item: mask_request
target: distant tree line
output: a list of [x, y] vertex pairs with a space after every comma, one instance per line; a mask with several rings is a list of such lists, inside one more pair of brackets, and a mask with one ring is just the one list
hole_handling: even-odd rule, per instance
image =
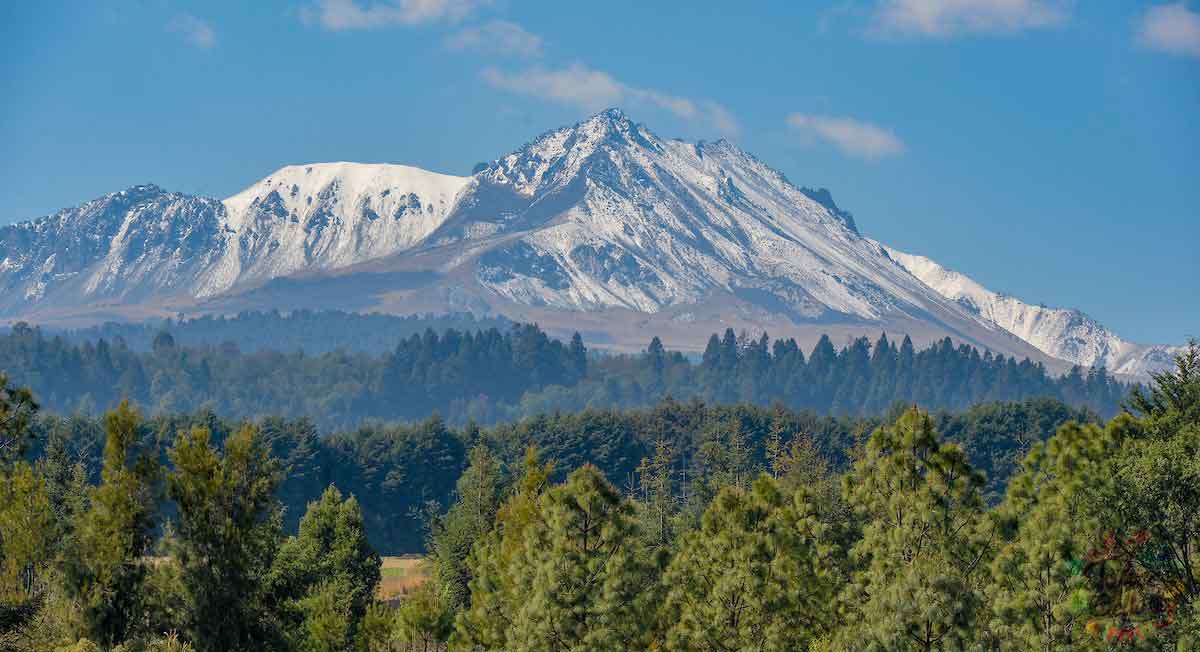
[[96, 342], [102, 338], [113, 344], [121, 340], [130, 349], [143, 352], [152, 350], [155, 339], [160, 333], [167, 333], [180, 345], [195, 347], [228, 345], [249, 352], [269, 350], [287, 352], [300, 350], [312, 355], [340, 350], [378, 354], [393, 350], [401, 340], [429, 329], [439, 332], [452, 329], [467, 331], [494, 328], [505, 330], [511, 326], [511, 320], [497, 316], [475, 317], [472, 313], [424, 314], [404, 316], [324, 310], [297, 309], [284, 313], [277, 311], [244, 311], [231, 316], [215, 315], [141, 322], [111, 322], [89, 327], [56, 332], [72, 343]]
[[380, 356], [338, 350], [320, 354], [267, 350], [244, 353], [237, 344], [181, 346], [167, 330], [157, 333], [149, 351], [137, 351], [120, 337], [75, 343], [21, 323], [0, 337], [0, 367], [16, 382], [33, 388], [46, 408], [56, 413], [97, 413], [127, 398], [154, 414], [191, 412], [206, 406], [227, 417], [309, 416], [324, 428], [351, 428], [366, 419], [419, 420], [436, 411], [451, 424], [492, 423], [555, 411], [652, 406], [667, 398], [723, 403], [781, 404], [829, 415], [878, 416], [898, 402], [956, 411], [983, 402], [1049, 397], [1111, 417], [1130, 388], [1099, 368], [1074, 370], [1056, 378], [1040, 364], [996, 355], [944, 339], [918, 351], [907, 336], [897, 343], [882, 335], [874, 344], [861, 337], [838, 349], [824, 336], [807, 356], [794, 341], [739, 337], [729, 330], [722, 337], [712, 336], [698, 364], [678, 352], [667, 352], [656, 337], [640, 355], [591, 356], [578, 333], [568, 343], [550, 338], [535, 325], [518, 324], [506, 329], [413, 333]]
[[[98, 479], [39, 418], [36, 396], [0, 378], [0, 650], [132, 651], [553, 652], [625, 650], [764, 652], [1195, 650], [1200, 635], [1200, 345], [1194, 343], [1147, 388], [1134, 388], [1122, 412], [1104, 424], [1079, 411], [1044, 436], [1037, 430], [1070, 410], [1049, 400], [983, 406], [962, 415], [938, 415], [899, 405], [881, 419], [821, 417], [774, 408], [674, 403], [634, 414], [641, 453], [635, 462], [620, 443], [593, 451], [600, 438], [622, 440], [619, 412], [548, 416], [496, 428], [453, 431], [462, 448], [444, 456], [461, 470], [446, 502], [423, 509], [430, 580], [394, 605], [376, 600], [380, 561], [368, 537], [370, 507], [338, 484], [310, 498], [294, 531], [285, 526], [287, 480], [303, 470], [288, 462], [293, 443], [263, 423], [241, 422], [219, 435], [212, 414], [146, 420], [124, 401], [102, 417]], [[334, 445], [361, 448], [359, 465], [386, 452], [421, 448], [403, 437], [359, 431]], [[1011, 472], [999, 495], [991, 496], [977, 459]], [[380, 464], [369, 472], [385, 484], [404, 485], [407, 471]], [[436, 418], [412, 429], [448, 430]], [[984, 453], [998, 444], [1012, 455]]]

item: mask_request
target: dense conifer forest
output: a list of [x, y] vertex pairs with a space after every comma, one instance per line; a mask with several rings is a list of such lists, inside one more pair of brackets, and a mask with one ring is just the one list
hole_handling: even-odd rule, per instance
[[[1047, 396], [1112, 417], [1129, 388], [1100, 369], [1076, 369], [1058, 378], [1038, 364], [999, 356], [945, 339], [918, 351], [908, 338], [847, 341], [839, 350], [827, 336], [806, 353], [793, 341], [739, 336], [731, 330], [712, 336], [698, 362], [664, 348], [655, 337], [639, 355], [599, 355], [591, 352], [578, 334], [566, 343], [549, 337], [535, 325], [519, 324], [501, 328], [412, 332], [380, 355], [340, 349], [318, 354], [295, 350], [243, 350], [231, 341], [183, 345], [167, 329], [156, 333], [147, 351], [130, 345], [123, 335], [81, 342], [19, 323], [0, 337], [0, 367], [18, 384], [31, 387], [47, 410], [62, 414], [103, 412], [126, 397], [150, 414], [189, 413], [205, 407], [230, 418], [308, 417], [323, 428], [354, 428], [365, 419], [418, 421], [435, 412], [452, 424], [491, 424], [554, 411], [648, 407], [668, 398], [723, 403], [774, 404], [840, 416], [879, 416], [897, 402], [958, 411], [979, 403]], [[332, 329], [355, 321], [338, 313], [310, 313], [289, 317], [246, 315], [219, 327], [223, 320], [188, 322], [181, 332], [237, 333], [290, 320]]]
[[[772, 437], [785, 433], [805, 432], [817, 450], [839, 470], [848, 464], [847, 452], [865, 435], [903, 411], [902, 405], [880, 418], [825, 417], [784, 408], [666, 401], [651, 409], [623, 411], [603, 410], [548, 414], [483, 428], [472, 425], [456, 428], [436, 417], [409, 424], [372, 422], [347, 431], [323, 431], [308, 419], [265, 418], [252, 422], [271, 453], [287, 472], [278, 489], [286, 529], [294, 530], [308, 502], [316, 499], [331, 484], [358, 497], [366, 512], [366, 534], [375, 548], [385, 554], [417, 553], [424, 547], [423, 511], [432, 505], [445, 506], [452, 500], [455, 480], [466, 467], [469, 450], [484, 444], [508, 467], [518, 467], [526, 450], [532, 446], [557, 462], [556, 479], [562, 479], [568, 470], [590, 463], [600, 468], [609, 481], [624, 487], [636, 476], [641, 460], [653, 455], [656, 444], [666, 442], [673, 452], [671, 470], [674, 484], [686, 483], [693, 495], [701, 495], [708, 470], [735, 462], [725, 459], [730, 448], [740, 448], [744, 474], [766, 467]], [[932, 414], [939, 429], [966, 449], [973, 464], [988, 474], [987, 495], [996, 500], [1025, 452], [1067, 422], [1098, 423], [1099, 419], [1087, 410], [1071, 408], [1053, 399], [1030, 399], [1022, 402], [984, 404], [958, 414], [944, 411]], [[106, 433], [103, 417], [40, 415], [29, 424], [34, 437], [26, 453], [28, 460], [51, 459], [79, 466], [84, 480], [100, 482]], [[244, 423], [219, 417], [209, 410], [183, 415], [165, 415], [141, 420], [136, 430], [137, 446], [163, 464], [168, 463], [173, 432], [204, 426], [217, 446], [235, 433]]]
[[[344, 650], [378, 651], [755, 650], [1193, 650], [1200, 638], [1200, 345], [1193, 343], [1172, 371], [1133, 391], [1120, 413], [1107, 421], [1049, 398], [981, 405], [955, 414], [899, 405], [876, 418], [832, 417], [774, 407], [666, 402], [652, 409], [547, 415], [488, 428], [450, 428], [438, 417], [413, 425], [370, 424], [323, 436], [309, 420], [227, 421], [210, 412], [147, 418], [126, 401], [98, 418], [43, 415], [34, 394], [0, 377], [0, 650]], [[380, 549], [415, 544], [423, 547], [430, 578], [396, 601], [379, 601]]]
[[402, 340], [430, 329], [439, 332], [450, 329], [469, 331], [493, 328], [506, 330], [513, 322], [502, 317], [476, 317], [471, 313], [460, 313], [399, 316], [371, 313], [297, 309], [282, 313], [278, 311], [244, 311], [232, 316], [211, 315], [146, 322], [108, 322], [100, 325], [56, 332], [68, 340], [80, 344], [104, 339], [111, 343], [121, 339], [129, 348], [139, 351], [151, 351], [156, 337], [163, 332], [170, 335], [178, 344], [188, 346], [215, 346], [235, 341], [240, 350], [252, 352], [265, 350], [290, 351], [300, 350], [314, 355], [339, 350], [377, 354], [393, 350]]

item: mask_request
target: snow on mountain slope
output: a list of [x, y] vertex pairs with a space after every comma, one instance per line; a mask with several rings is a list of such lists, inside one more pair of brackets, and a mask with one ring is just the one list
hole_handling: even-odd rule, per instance
[[229, 251], [206, 277], [206, 284], [197, 291], [203, 297], [228, 289], [235, 283], [256, 279], [268, 279], [302, 271], [338, 268], [406, 250], [422, 241], [450, 215], [461, 192], [472, 182], [472, 178], [438, 174], [406, 165], [339, 163], [287, 166], [224, 201], [227, 229], [231, 234]]
[[652, 314], [668, 306], [698, 302], [713, 292], [728, 292], [802, 320], [856, 320], [876, 322], [889, 316], [928, 318], [932, 312], [962, 314], [880, 252], [879, 247], [859, 235], [845, 213], [833, 211], [771, 169], [726, 141], [693, 143], [663, 139], [617, 110], [608, 110], [576, 125], [549, 132], [521, 149], [499, 159], [477, 174], [478, 183], [464, 194], [459, 211], [429, 238], [436, 246], [493, 244], [478, 258], [477, 280], [494, 292], [516, 303], [593, 311], [619, 307]]
[[150, 184], [119, 191], [33, 221], [0, 227], [0, 312], [18, 313], [34, 305], [49, 304], [70, 305], [88, 299], [133, 298], [191, 287], [198, 271], [212, 265], [220, 256], [224, 241], [221, 227], [224, 211], [220, 201], [170, 193]]
[[166, 192], [154, 185], [136, 186], [39, 219], [0, 228], [0, 312], [15, 313], [32, 305], [70, 307], [103, 300], [129, 303], [153, 297], [209, 298], [236, 286], [304, 271], [333, 269], [402, 251], [417, 244], [446, 219], [472, 178], [438, 174], [402, 165], [331, 163], [285, 167], [225, 201]]
[[963, 274], [945, 268], [928, 258], [885, 247], [890, 256], [923, 282], [941, 294], [1034, 346], [1048, 355], [1084, 366], [1102, 366], [1113, 372], [1142, 377], [1173, 365], [1173, 354], [1181, 351], [1182, 347], [1136, 344], [1122, 339], [1089, 316], [1077, 310], [1030, 305], [1012, 297], [991, 291]]

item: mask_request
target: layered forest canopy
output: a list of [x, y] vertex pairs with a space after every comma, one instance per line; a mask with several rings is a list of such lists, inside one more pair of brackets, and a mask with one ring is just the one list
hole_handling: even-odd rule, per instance
[[[802, 351], [794, 340], [740, 337], [731, 330], [711, 337], [699, 362], [665, 349], [656, 337], [640, 355], [591, 355], [579, 334], [566, 343], [549, 337], [535, 325], [517, 324], [505, 329], [425, 331], [408, 335], [387, 351], [377, 355], [340, 349], [320, 354], [277, 350], [243, 351], [236, 342], [184, 345], [168, 331], [157, 332], [147, 352], [130, 345], [123, 335], [79, 343], [21, 323], [0, 338], [0, 366], [17, 383], [31, 387], [48, 410], [58, 413], [95, 413], [127, 398], [153, 414], [184, 413], [207, 407], [227, 417], [307, 416], [324, 428], [354, 428], [365, 419], [420, 420], [435, 412], [453, 424], [492, 423], [550, 412], [652, 406], [665, 399], [768, 405], [777, 402], [787, 407], [840, 416], [878, 416], [897, 403], [918, 404], [929, 409], [961, 410], [978, 403], [1046, 396], [1111, 417], [1129, 388], [1100, 369], [1077, 369], [1057, 378], [1039, 364], [995, 355], [945, 339], [918, 351], [907, 336], [896, 342], [882, 334], [874, 343], [862, 337], [837, 348], [824, 336], [811, 352]], [[325, 316], [287, 318], [326, 324]], [[331, 317], [334, 329], [346, 317]]]
[[[588, 464], [596, 465], [610, 482], [626, 487], [642, 460], [653, 455], [656, 444], [667, 443], [673, 452], [670, 462], [673, 483], [700, 495], [712, 469], [741, 464], [739, 473], [752, 475], [768, 467], [772, 437], [785, 433], [804, 433], [835, 469], [849, 464], [848, 453], [870, 432], [903, 411], [899, 407], [887, 416], [868, 418], [819, 416], [813, 412], [743, 404], [727, 406], [669, 400], [651, 409], [622, 411], [604, 410], [547, 414], [484, 428], [470, 425], [456, 429], [437, 417], [410, 424], [371, 422], [351, 430], [324, 432], [309, 419], [264, 418], [253, 422], [271, 452], [288, 471], [279, 488], [287, 529], [294, 529], [307, 504], [331, 484], [357, 497], [364, 509], [368, 538], [384, 554], [420, 553], [425, 539], [420, 512], [430, 504], [444, 506], [451, 502], [455, 480], [466, 466], [468, 450], [483, 444], [508, 468], [517, 468], [530, 445], [555, 462], [554, 479], [562, 479], [567, 471]], [[1056, 400], [1038, 398], [1020, 402], [984, 404], [962, 412], [940, 411], [932, 415], [940, 430], [965, 448], [973, 465], [987, 474], [986, 495], [996, 500], [1024, 454], [1066, 422], [1097, 423], [1099, 418], [1085, 409], [1071, 408]], [[101, 417], [43, 415], [31, 425], [36, 440], [29, 450], [30, 459], [51, 455], [81, 463], [89, 481], [99, 481], [105, 433]], [[163, 415], [140, 422], [136, 437], [140, 447], [165, 464], [173, 434], [200, 425], [210, 432], [214, 445], [219, 445], [243, 424], [208, 411]], [[725, 459], [733, 446], [743, 451], [737, 463]]]
[[[882, 652], [1195, 650], [1200, 631], [1200, 344], [1193, 342], [1170, 373], [1158, 374], [1149, 388], [1134, 388], [1122, 412], [1106, 422], [1049, 398], [983, 405], [956, 414], [898, 406], [882, 417], [832, 417], [774, 407], [666, 402], [650, 410], [545, 415], [489, 428], [452, 428], [436, 417], [415, 425], [368, 424], [353, 431], [322, 436], [308, 420], [227, 421], [210, 412], [145, 418], [125, 401], [99, 419], [40, 415], [35, 395], [0, 378], [0, 650], [203, 652], [264, 650], [515, 652], [590, 650]], [[429, 579], [391, 603], [379, 598], [380, 547], [423, 543]]]

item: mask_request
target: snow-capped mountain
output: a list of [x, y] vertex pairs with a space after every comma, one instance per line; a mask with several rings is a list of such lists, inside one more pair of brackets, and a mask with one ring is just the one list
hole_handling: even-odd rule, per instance
[[239, 286], [296, 273], [335, 269], [402, 251], [419, 243], [449, 216], [461, 191], [472, 179], [438, 174], [407, 166], [332, 163], [285, 167], [224, 201], [167, 192], [153, 185], [135, 186], [31, 222], [0, 227], [0, 312], [21, 313], [33, 308], [86, 306], [94, 302], [129, 304], [149, 299], [183, 301], [213, 297]]
[[582, 330], [613, 348], [638, 349], [652, 333], [681, 348], [698, 347], [709, 332], [727, 327], [770, 330], [773, 335], [813, 339], [822, 332], [848, 337], [885, 331], [910, 334], [919, 341], [947, 336], [1001, 353], [1053, 363], [1086, 361], [1065, 348], [1046, 348], [1039, 331], [1014, 328], [997, 311], [973, 306], [924, 275], [901, 255], [861, 235], [849, 213], [839, 208], [828, 191], [802, 188], [727, 141], [691, 143], [661, 137], [614, 109], [549, 133], [481, 167], [470, 177], [443, 175], [405, 166], [338, 163], [286, 166], [224, 201], [171, 193], [153, 186], [138, 186], [33, 221], [0, 228], [0, 316], [44, 321], [77, 321], [233, 310], [351, 302], [355, 308], [401, 313], [468, 309], [539, 322], [552, 330]]
[[1115, 373], [1140, 376], [1171, 366], [1175, 355], [1183, 351], [1183, 347], [1137, 344], [1124, 340], [1081, 311], [1027, 304], [1016, 298], [992, 291], [961, 273], [947, 269], [923, 256], [906, 253], [887, 247], [888, 254], [919, 279], [944, 296], [959, 303], [966, 309], [981, 316], [1053, 357], [1086, 367], [1101, 366]]

